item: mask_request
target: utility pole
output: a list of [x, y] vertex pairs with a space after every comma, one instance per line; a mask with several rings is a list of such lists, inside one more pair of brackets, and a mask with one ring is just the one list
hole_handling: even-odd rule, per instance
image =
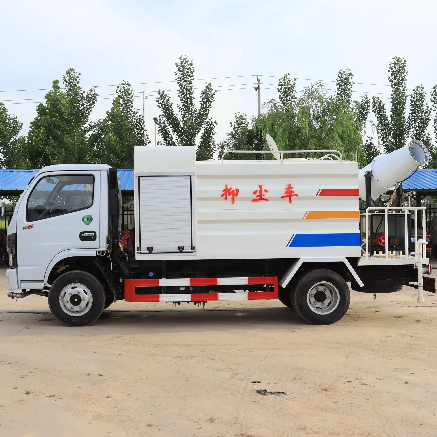
[[257, 75], [257, 86], [253, 88], [258, 92], [258, 118], [261, 114], [261, 81], [259, 77]]
[[142, 98], [143, 102], [141, 103], [143, 103], [142, 107], [143, 111], [143, 119], [145, 124], [145, 92], [144, 90], [142, 91], [143, 99]]
[[145, 122], [145, 99], [149, 99], [147, 98], [149, 97], [145, 96], [145, 92], [144, 90], [140, 93], [142, 93], [142, 105], [143, 115], [144, 133], [144, 141], [146, 137]]
[[156, 117], [154, 117], [153, 120], [155, 124], [155, 146], [157, 145], [156, 134], [157, 126], [158, 122], [158, 118]]

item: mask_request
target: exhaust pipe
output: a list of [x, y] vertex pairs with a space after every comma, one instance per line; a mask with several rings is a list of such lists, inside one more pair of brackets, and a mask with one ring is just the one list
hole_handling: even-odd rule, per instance
[[430, 157], [429, 151], [424, 144], [420, 141], [412, 139], [409, 144], [402, 148], [376, 158], [368, 165], [359, 171], [358, 181], [360, 198], [366, 201], [366, 184], [365, 177], [366, 173], [370, 172], [372, 176], [371, 181], [371, 198], [375, 200], [387, 191], [394, 189], [397, 184], [402, 181], [413, 171], [424, 165], [428, 164]]

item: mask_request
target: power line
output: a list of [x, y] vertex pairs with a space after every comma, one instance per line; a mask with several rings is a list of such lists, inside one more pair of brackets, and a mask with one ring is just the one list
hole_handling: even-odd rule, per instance
[[[40, 98], [24, 98], [22, 99], [4, 99], [0, 100], [3, 104], [18, 104], [31, 103], [38, 104], [43, 103]], [[218, 92], [229, 91], [246, 90], [253, 89], [253, 86], [246, 86], [249, 84], [230, 84], [228, 85], [221, 85], [220, 89], [215, 90]], [[365, 91], [352, 90], [353, 93], [360, 93], [361, 95], [357, 97], [362, 97], [366, 94], [379, 95], [384, 95], [388, 96], [389, 93]], [[149, 94], [144, 94], [144, 98], [153, 97], [157, 97], [156, 94], [160, 91], [168, 92], [173, 93], [177, 90], [168, 89], [166, 90], [157, 90], [149, 91]], [[118, 95], [115, 93], [111, 93], [107, 94], [96, 94], [102, 100], [109, 100], [113, 99]], [[265, 90], [277, 90], [276, 84], [267, 84], [268, 85], [262, 88]], [[143, 93], [142, 92], [133, 95], [134, 98], [138, 98], [143, 97]], [[324, 88], [325, 91], [336, 91], [335, 89], [329, 88]], [[305, 89], [296, 91], [299, 93], [303, 93]], [[194, 87], [195, 91], [202, 88]], [[247, 85], [242, 87], [238, 85]], [[272, 85], [275, 88], [271, 88]], [[411, 96], [407, 94], [407, 97]]]
[[[256, 77], [277, 78], [283, 76], [271, 75], [252, 74], [250, 75], [224, 76], [220, 77], [202, 78], [197, 78], [193, 80], [200, 81], [206, 81], [217, 80], [230, 79], [241, 78]], [[53, 88], [38, 88], [36, 89], [28, 89], [6, 90], [0, 90], [0, 93], [17, 92], [44, 91], [49, 91]], [[169, 83], [175, 83], [177, 80], [172, 80], [168, 81], [161, 81], [139, 82], [130, 84], [131, 86], [144, 85], [164, 84]], [[293, 79], [300, 80], [317, 82], [336, 83], [338, 80], [329, 80], [309, 78], [297, 78], [297, 77]], [[357, 82], [356, 81], [355, 85], [362, 85], [379, 86], [390, 87], [390, 84], [375, 83]], [[119, 86], [120, 84], [106, 84], [102, 85], [91, 85], [90, 88], [115, 87]], [[61, 87], [60, 89], [66, 89]]]
[[[252, 84], [248, 83], [243, 83], [220, 85], [215, 85], [216, 91], [218, 92], [254, 89], [254, 85], [258, 85], [258, 80]], [[40, 96], [36, 98], [26, 98], [4, 99], [0, 100], [4, 103], [9, 104], [23, 104], [27, 102], [37, 104], [43, 103]], [[164, 90], [149, 90], [147, 95], [145, 91], [136, 92], [133, 97], [137, 98], [141, 97], [145, 98], [154, 97], [161, 91], [173, 93], [175, 89], [168, 89]], [[386, 92], [377, 92], [358, 90], [352, 90], [353, 93], [359, 93], [361, 98], [362, 97], [367, 94], [377, 95], [379, 96], [390, 95]], [[117, 96], [117, 93], [109, 93], [105, 94], [97, 93], [97, 96], [102, 100], [109, 100]], [[265, 84], [260, 81], [259, 83], [263, 85], [263, 90], [277, 90], [277, 84], [273, 83], [267, 83]], [[241, 76], [230, 76], [211, 78], [209, 79], [225, 79], [244, 78], [258, 76], [254, 75], [246, 76], [239, 75]], [[384, 84], [367, 84], [363, 82], [359, 82], [353, 85], [376, 85], [391, 86]], [[163, 81], [153, 82], [149, 82], [149, 84], [166, 83], [174, 83], [177, 81], [174, 80], [165, 82]], [[318, 82], [323, 84], [334, 83], [337, 81], [333, 80], [328, 82], [318, 81]], [[324, 91], [335, 91], [334, 89], [325, 87]], [[112, 87], [117, 85], [101, 85], [100, 88], [107, 86]], [[15, 90], [21, 92], [28, 91], [34, 91], [33, 90]], [[301, 79], [299, 80], [314, 81], [314, 79]], [[267, 78], [278, 77], [276, 76], [263, 76]], [[301, 94], [306, 88], [297, 91]], [[193, 87], [194, 90], [199, 90], [199, 87]], [[144, 85], [148, 83], [143, 82], [138, 85]], [[45, 89], [37, 89], [37, 91], [41, 91]], [[134, 84], [130, 86], [137, 86], [138, 84]], [[196, 79], [199, 80], [207, 80], [205, 79]], [[1, 92], [9, 92], [7, 91], [0, 91]]]

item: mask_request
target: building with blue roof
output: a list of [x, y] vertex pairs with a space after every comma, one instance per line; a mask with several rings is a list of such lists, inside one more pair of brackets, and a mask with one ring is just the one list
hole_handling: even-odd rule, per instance
[[[22, 193], [29, 183], [39, 170], [11, 169], [0, 169], [0, 196], [16, 196]], [[133, 195], [134, 187], [134, 174], [133, 169], [119, 169], [118, 174], [121, 186], [122, 194], [126, 196]]]
[[[419, 169], [413, 173], [403, 181], [402, 186], [404, 191], [416, 191], [416, 202], [420, 205], [421, 199], [427, 196], [437, 196], [437, 169]], [[22, 193], [31, 180], [39, 170], [9, 169], [0, 169], [0, 196], [16, 196]], [[119, 169], [118, 173], [120, 181], [122, 193], [125, 196], [133, 195], [134, 187], [134, 173], [133, 169]]]

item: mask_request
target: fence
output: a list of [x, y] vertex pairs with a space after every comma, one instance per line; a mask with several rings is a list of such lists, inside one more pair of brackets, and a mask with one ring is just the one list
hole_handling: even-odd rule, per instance
[[132, 230], [134, 227], [134, 210], [133, 205], [123, 205], [122, 208], [122, 222], [121, 226], [122, 230]]
[[434, 217], [437, 217], [437, 208], [436, 206], [428, 205], [426, 208], [426, 222], [427, 232], [431, 234], [433, 234], [437, 236], [437, 227], [433, 226], [432, 221]]
[[9, 225], [11, 218], [13, 214], [13, 206], [1, 206], [0, 227], [0, 265], [6, 265], [8, 260], [7, 253], [7, 229]]

